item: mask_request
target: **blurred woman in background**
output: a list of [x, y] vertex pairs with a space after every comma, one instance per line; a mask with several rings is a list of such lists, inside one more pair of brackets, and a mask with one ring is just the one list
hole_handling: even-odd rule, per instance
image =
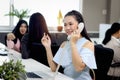
[[24, 20], [19, 20], [19, 21], [11, 33], [10, 34], [9, 32], [5, 38], [6, 41], [5, 41], [8, 48], [13, 49], [19, 52], [21, 51], [21, 40], [24, 34], [28, 32], [28, 23]]
[[[32, 58], [48, 66], [47, 58], [45, 49], [43, 45], [41, 44], [41, 40], [43, 36], [44, 32], [50, 36], [50, 32], [49, 34], [45, 18], [44, 17], [41, 13], [37, 12], [35, 13], [33, 13], [30, 18], [29, 23], [29, 32], [23, 36], [22, 41], [22, 58], [26, 59], [28, 58]], [[53, 50], [56, 51], [56, 49]]]
[[114, 55], [111, 66], [108, 72], [109, 78], [108, 80], [119, 80], [120, 78], [120, 39], [119, 41], [120, 37], [120, 23], [114, 22], [116, 23], [113, 23], [111, 27], [106, 31], [105, 36], [105, 37], [102, 43], [105, 45], [103, 46], [113, 49], [114, 53]]

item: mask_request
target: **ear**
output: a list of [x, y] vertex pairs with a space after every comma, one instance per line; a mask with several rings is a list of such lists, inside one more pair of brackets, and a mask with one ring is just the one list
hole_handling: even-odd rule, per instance
[[120, 31], [119, 29], [119, 33], [120, 35]]

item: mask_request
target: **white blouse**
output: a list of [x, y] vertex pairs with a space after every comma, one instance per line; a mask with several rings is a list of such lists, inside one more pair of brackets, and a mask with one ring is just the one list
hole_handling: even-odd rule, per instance
[[[95, 59], [94, 52], [93, 52], [89, 49], [88, 48], [84, 48], [82, 47], [88, 40], [84, 38], [80, 39], [79, 39], [76, 44], [79, 54], [82, 58], [83, 62], [85, 63], [87, 67], [83, 71], [78, 73], [79, 72], [76, 72], [72, 63], [72, 54], [71, 50], [70, 43], [71, 42], [67, 41], [65, 46], [63, 48], [59, 48], [59, 49], [53, 59], [56, 63], [62, 65], [60, 66], [64, 67], [64, 73], [69, 76], [77, 80], [78, 78], [82, 80], [83, 79], [84, 80], [84, 75], [88, 79], [85, 79], [85, 80], [89, 80], [90, 80], [89, 69], [89, 68], [92, 69], [97, 69], [96, 63]], [[89, 75], [87, 76], [86, 75], [86, 74]], [[81, 74], [82, 76], [81, 78]]]

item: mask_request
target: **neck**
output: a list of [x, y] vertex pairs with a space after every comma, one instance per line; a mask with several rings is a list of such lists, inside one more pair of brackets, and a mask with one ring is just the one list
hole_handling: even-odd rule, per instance
[[115, 34], [111, 35], [118, 39], [119, 38], [117, 34]]

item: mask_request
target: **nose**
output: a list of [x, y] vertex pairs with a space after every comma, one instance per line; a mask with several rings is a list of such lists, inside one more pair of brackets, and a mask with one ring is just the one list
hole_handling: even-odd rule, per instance
[[70, 26], [65, 26], [66, 29], [70, 29]]

